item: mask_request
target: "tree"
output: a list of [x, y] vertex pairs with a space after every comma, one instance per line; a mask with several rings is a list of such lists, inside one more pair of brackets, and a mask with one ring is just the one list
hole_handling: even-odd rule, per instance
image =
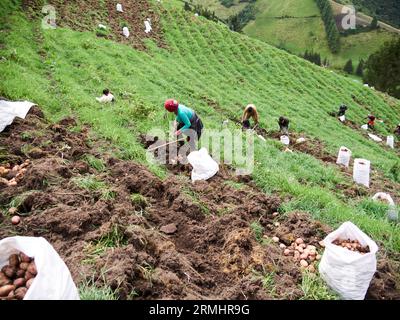
[[365, 64], [364, 60], [361, 58], [359, 62], [358, 66], [356, 70], [356, 75], [362, 77], [363, 77], [364, 64]]
[[378, 27], [378, 20], [376, 16], [374, 16], [370, 26], [371, 29], [377, 29]]
[[367, 61], [364, 68], [364, 81], [370, 85], [381, 91], [385, 91], [395, 97], [400, 98], [400, 38], [387, 43], [377, 52], [371, 55]]
[[348, 73], [348, 74], [352, 74], [354, 70], [352, 61], [351, 59], [347, 61], [344, 67], [344, 71]]

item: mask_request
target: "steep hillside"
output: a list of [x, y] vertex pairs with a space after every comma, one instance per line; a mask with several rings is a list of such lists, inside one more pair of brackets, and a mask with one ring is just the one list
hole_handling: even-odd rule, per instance
[[[300, 1], [284, 0], [257, 0], [256, 4], [257, 12], [255, 20], [249, 22], [243, 30], [245, 34], [296, 54], [303, 54], [307, 50], [313, 50], [321, 54], [322, 58], [327, 58], [333, 67], [343, 69], [344, 64], [351, 58], [356, 65], [361, 58], [365, 60], [370, 54], [376, 51], [387, 41], [393, 38], [393, 33], [383, 30], [373, 31], [345, 37], [341, 38], [341, 51], [333, 56], [328, 47], [324, 26], [320, 16], [319, 10], [314, 0], [304, 0]], [[222, 17], [228, 16], [232, 9], [241, 10], [235, 6], [228, 9], [222, 7], [215, 12]], [[220, 0], [209, 0], [217, 5]], [[202, 3], [202, 1], [195, 0], [195, 2]]]
[[[111, 263], [115, 258], [120, 264], [142, 262], [143, 254], [124, 260], [127, 254], [131, 257], [137, 248], [126, 247], [126, 242], [137, 245], [152, 238], [153, 229], [173, 221], [162, 212], [177, 213], [177, 218], [184, 226], [190, 225], [198, 236], [189, 248], [187, 233], [195, 232], [184, 228], [168, 240], [170, 256], [162, 258], [162, 236], [143, 250], [153, 258], [144, 260], [183, 278], [183, 273], [174, 268], [172, 257], [180, 254], [181, 270], [194, 272], [186, 261], [200, 259], [203, 250], [201, 237], [206, 229], [207, 254], [217, 256], [220, 249], [213, 234], [223, 229], [237, 228], [241, 232], [224, 235], [226, 247], [234, 252], [249, 245], [238, 243], [243, 232], [254, 250], [244, 255], [246, 276], [251, 278], [252, 263], [247, 260], [253, 253], [256, 260], [259, 248], [251, 231], [263, 214], [269, 217], [262, 221], [261, 232], [268, 238], [280, 232], [285, 235], [289, 230], [274, 231], [269, 215], [278, 208], [281, 215], [281, 224], [290, 228], [293, 212], [302, 211], [332, 228], [350, 219], [381, 245], [380, 262], [397, 268], [400, 245], [399, 226], [386, 221], [386, 209], [368, 200], [377, 191], [389, 191], [396, 200], [400, 200], [400, 180], [393, 167], [399, 158], [399, 153], [373, 141], [359, 128], [368, 112], [372, 112], [385, 122], [377, 124], [377, 134], [385, 137], [400, 120], [400, 105], [399, 101], [254, 39], [229, 31], [225, 26], [185, 12], [173, 2], [151, 1], [151, 7], [141, 6], [135, 8], [137, 15], [124, 18], [131, 29], [152, 11], [160, 26], [155, 37], [136, 35], [141, 46], [126, 42], [116, 27], [108, 40], [96, 35], [98, 23], [113, 24], [111, 11], [117, 1], [101, 1], [105, 16], [95, 20], [87, 10], [82, 12], [82, 32], [66, 21], [54, 31], [40, 28], [42, 14], [29, 4], [23, 11], [20, 1], [2, 1], [0, 9], [0, 95], [10, 99], [27, 99], [37, 103], [49, 119], [57, 121], [66, 116], [75, 116], [79, 124], [65, 131], [80, 131], [83, 124], [89, 125], [97, 140], [108, 141], [95, 154], [105, 158], [103, 151], [112, 149], [113, 157], [143, 163], [146, 169], [126, 162], [126, 174], [141, 177], [149, 183], [148, 197], [153, 205], [146, 233], [135, 238], [134, 232], [125, 231], [120, 250], [96, 261], [98, 270], [103, 262]], [[163, 166], [149, 165], [139, 136], [153, 128], [167, 129], [171, 118], [164, 117], [163, 100], [173, 96], [199, 112], [207, 129], [221, 129], [223, 120], [230, 119], [229, 129], [235, 129], [243, 107], [250, 102], [256, 104], [261, 112], [261, 133], [267, 141], [255, 140], [255, 169], [244, 193], [267, 197], [260, 211], [246, 211], [240, 220], [235, 214], [243, 204], [234, 197], [226, 200], [232, 207], [221, 208], [215, 205], [224, 200], [224, 190], [218, 189], [221, 181], [233, 179], [223, 175], [219, 176], [214, 189], [197, 188], [188, 191], [192, 211], [184, 209], [188, 206], [183, 199], [177, 201], [172, 209], [168, 206], [168, 192], [175, 194], [174, 199], [180, 199], [181, 194], [172, 188], [181, 178], [188, 185], [187, 174], [182, 176]], [[103, 226], [113, 215], [116, 220], [120, 213], [124, 218], [119, 222], [125, 226], [140, 218], [129, 217], [127, 212], [114, 211], [100, 201], [103, 215], [93, 222], [94, 212], [85, 212], [83, 225], [68, 233], [68, 241], [79, 240], [78, 252], [107, 229], [109, 225], [97, 233], [88, 225]], [[352, 183], [351, 170], [340, 169], [334, 164], [337, 151], [343, 144], [351, 149], [354, 156], [371, 160], [373, 172], [371, 189], [356, 186]], [[305, 136], [308, 141], [304, 146], [293, 146], [295, 153], [285, 153], [277, 138], [277, 119], [281, 114], [290, 117], [293, 137]], [[107, 172], [99, 176], [117, 189], [121, 197], [129, 196], [129, 192], [145, 193], [134, 180], [130, 190], [114, 179], [125, 174], [123, 166], [114, 161], [107, 163]], [[195, 279], [203, 290], [200, 295], [193, 295], [197, 288], [193, 285], [184, 297], [216, 297], [215, 283], [222, 283], [223, 267], [222, 263], [213, 283], [201, 276]], [[48, 227], [61, 226], [64, 218], [62, 213], [46, 223], [38, 213], [27, 220], [36, 227], [45, 223]], [[106, 86], [118, 97], [114, 105], [100, 105], [94, 100]], [[336, 109], [342, 102], [349, 106], [347, 126], [327, 114]], [[196, 272], [205, 273], [217, 265], [217, 261], [195, 260]], [[63, 248], [70, 246], [61, 240], [66, 230], [55, 228], [54, 243]], [[63, 256], [75, 268], [83, 258], [69, 251]], [[2, 237], [15, 232], [5, 219], [0, 225]], [[157, 291], [150, 288], [144, 289], [140, 285], [144, 297], [157, 297]], [[82, 199], [65, 203], [77, 210], [87, 200]], [[6, 210], [15, 194], [10, 194], [0, 205]], [[133, 270], [145, 275], [154, 270], [143, 264], [143, 269]], [[3, 163], [11, 151], [8, 145], [6, 151], [0, 149]], [[208, 214], [198, 218], [204, 203]], [[329, 230], [322, 227], [317, 237], [322, 237]], [[219, 190], [219, 199], [212, 198], [213, 190]], [[49, 1], [60, 11], [59, 1]], [[214, 228], [210, 219], [217, 219], [219, 224]], [[119, 274], [124, 278], [127, 270], [121, 269]], [[83, 235], [83, 231], [94, 231], [90, 236]], [[68, 208], [68, 217], [73, 217], [73, 210]], [[132, 288], [128, 286], [124, 292], [124, 298]], [[384, 294], [374, 292], [376, 298], [382, 298]], [[59, 156], [54, 150], [46, 156]], [[301, 276], [297, 276], [295, 285], [301, 283]], [[277, 272], [279, 279], [288, 275]], [[398, 280], [390, 275], [391, 284]], [[278, 206], [272, 201], [279, 196]], [[76, 187], [68, 184], [76, 194]], [[301, 298], [300, 293], [291, 298]], [[194, 246], [197, 251], [191, 255]]]

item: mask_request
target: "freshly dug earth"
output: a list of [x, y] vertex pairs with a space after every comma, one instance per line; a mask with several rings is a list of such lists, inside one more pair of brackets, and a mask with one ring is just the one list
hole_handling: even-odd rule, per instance
[[[71, 117], [56, 124], [46, 123], [39, 109], [33, 108], [25, 120], [17, 120], [0, 135], [0, 166], [15, 166], [30, 160], [27, 170], [16, 186], [0, 185], [0, 238], [17, 235], [45, 237], [54, 247], [66, 263], [77, 285], [94, 277], [97, 286], [105, 284], [118, 291], [120, 299], [248, 299], [298, 299], [304, 295], [300, 287], [302, 276], [298, 262], [285, 255], [279, 245], [271, 240], [274, 236], [287, 246], [300, 237], [305, 243], [315, 246], [320, 254], [323, 250], [319, 243], [331, 229], [309, 218], [306, 213], [296, 212], [283, 216], [275, 214], [282, 201], [279, 197], [262, 193], [253, 184], [250, 177], [235, 178], [228, 168], [222, 167], [219, 173], [209, 181], [192, 184], [189, 179], [190, 167], [171, 171], [171, 175], [163, 181], [150, 172], [145, 166], [132, 162], [115, 159], [107, 153], [98, 153], [95, 147], [100, 141], [88, 143], [88, 129], [77, 130], [76, 122]], [[374, 299], [400, 299], [400, 292], [395, 279], [399, 269], [390, 259], [383, 257], [379, 260], [379, 270], [371, 284], [368, 297]], [[7, 212], [10, 207], [15, 207], [21, 218], [20, 225], [12, 225]], [[104, 161], [105, 169], [98, 171], [89, 165], [88, 156]], [[273, 274], [274, 291], [263, 287], [262, 277]], [[254, 230], [255, 221], [261, 228], [261, 238], [266, 240], [262, 245]]]
[[[55, 7], [56, 13], [56, 23], [58, 27], [64, 27], [79, 31], [85, 31], [94, 32], [98, 29], [98, 25], [101, 24], [107, 26], [106, 33], [101, 35], [97, 32], [97, 36], [103, 36], [114, 41], [130, 45], [136, 49], [144, 50], [146, 46], [143, 40], [148, 39], [154, 40], [159, 47], [166, 47], [165, 43], [163, 39], [162, 30], [159, 16], [156, 11], [147, 0], [137, 0], [133, 1], [123, 0], [107, 0], [103, 2], [95, 0], [49, 0], [45, 3]], [[44, 0], [23, 0], [23, 9], [33, 18], [43, 18], [45, 15], [41, 13], [42, 8], [45, 4]], [[150, 19], [152, 31], [146, 34], [144, 22], [146, 18]], [[130, 32], [129, 38], [126, 38], [122, 33], [123, 26], [127, 26]], [[123, 12], [117, 12], [116, 7], [117, 2], [123, 5]]]

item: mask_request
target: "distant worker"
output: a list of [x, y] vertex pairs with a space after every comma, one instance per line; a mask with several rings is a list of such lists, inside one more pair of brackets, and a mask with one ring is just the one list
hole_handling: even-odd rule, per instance
[[256, 108], [253, 104], [249, 104], [245, 109], [242, 118], [242, 124], [244, 129], [250, 129], [250, 120], [251, 118], [254, 120], [255, 124], [255, 126], [257, 126], [259, 122], [259, 116]]
[[375, 122], [376, 118], [374, 115], [370, 114], [369, 114], [367, 118], [368, 120], [368, 128], [372, 130], [373, 130], [375, 126]]
[[286, 118], [282, 116], [279, 119], [278, 123], [280, 128], [281, 133], [284, 135], [288, 135], [289, 133], [288, 128], [289, 130], [289, 119]]
[[399, 123], [396, 128], [394, 132], [394, 134], [398, 136], [399, 138], [400, 136], [400, 123]]
[[346, 105], [342, 104], [339, 109], [338, 116], [340, 117], [345, 116], [345, 114], [348, 108]]
[[190, 144], [191, 150], [195, 150], [195, 144], [200, 138], [202, 134], [203, 127], [203, 123], [194, 110], [191, 109], [182, 104], [179, 104], [177, 100], [173, 99], [166, 100], [164, 105], [166, 110], [169, 112], [173, 112], [176, 116], [174, 126], [175, 130], [175, 134], [179, 139], [182, 134], [188, 135], [187, 140]]
[[112, 93], [111, 93], [109, 89], [104, 89], [103, 92], [103, 96], [99, 98], [96, 98], [97, 101], [103, 103], [115, 102], [115, 98]]

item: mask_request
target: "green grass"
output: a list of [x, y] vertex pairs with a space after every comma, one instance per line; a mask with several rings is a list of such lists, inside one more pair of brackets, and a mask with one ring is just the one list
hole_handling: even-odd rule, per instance
[[121, 247], [127, 245], [127, 241], [125, 238], [123, 233], [117, 225], [113, 225], [111, 230], [106, 234], [100, 237], [98, 240], [88, 243], [84, 250], [86, 258], [81, 262], [84, 264], [94, 264], [97, 258], [103, 254], [107, 249]]
[[[2, 1], [0, 19], [6, 32], [0, 32], [0, 57], [0, 94], [11, 99], [27, 99], [39, 104], [51, 120], [58, 120], [64, 116], [75, 116], [83, 123], [89, 124], [95, 134], [117, 148], [117, 156], [146, 164], [156, 174], [163, 179], [166, 175], [166, 168], [146, 162], [145, 150], [137, 139], [139, 133], [146, 133], [154, 127], [166, 132], [173, 117], [169, 114], [166, 119], [162, 104], [165, 99], [175, 97], [199, 113], [207, 129], [221, 129], [221, 122], [231, 116], [240, 117], [242, 109], [247, 103], [254, 103], [259, 109], [262, 127], [272, 130], [278, 130], [277, 119], [281, 114], [291, 119], [291, 130], [318, 138], [326, 144], [327, 151], [335, 155], [343, 144], [351, 149], [354, 157], [364, 157], [371, 160], [373, 170], [378, 170], [394, 181], [395, 177], [391, 169], [398, 160], [398, 154], [375, 143], [362, 133], [346, 127], [326, 114], [345, 102], [349, 107], [348, 118], [362, 125], [364, 116], [371, 111], [386, 122], [377, 126], [378, 134], [388, 135], [400, 117], [400, 105], [397, 99], [388, 100], [381, 95], [349, 79], [313, 65], [257, 40], [229, 31], [224, 25], [213, 23], [201, 17], [192, 20], [190, 15], [171, 3], [165, 3], [167, 10], [163, 12], [161, 20], [168, 49], [157, 48], [151, 41], [147, 41], [148, 51], [142, 51], [95, 36], [94, 32], [77, 32], [67, 29], [41, 30], [39, 21], [28, 21], [22, 12], [14, 11], [10, 1]], [[275, 192], [284, 197], [289, 195], [292, 200], [282, 206], [281, 211], [302, 210], [309, 212], [311, 216], [335, 227], [346, 221], [351, 220], [388, 250], [400, 251], [400, 228], [383, 219], [377, 219], [373, 212], [347, 198], [339, 197], [336, 184], [351, 181], [332, 165], [327, 166], [309, 155], [282, 153], [280, 142], [255, 140], [255, 169], [253, 176], [255, 183], [267, 193]], [[104, 87], [109, 87], [118, 99], [114, 105], [100, 105], [94, 99]], [[86, 177], [80, 183], [82, 187], [97, 190], [108, 187], [95, 179]], [[352, 101], [351, 94], [356, 95], [361, 104]], [[208, 104], [207, 99], [218, 103], [215, 107]], [[210, 210], [203, 205], [204, 214]]]
[[92, 155], [87, 154], [83, 156], [83, 160], [91, 167], [95, 169], [100, 172], [105, 170], [106, 167], [104, 161], [101, 159], [97, 158]]
[[106, 285], [100, 286], [96, 285], [94, 279], [90, 279], [80, 284], [78, 288], [79, 294], [81, 300], [118, 300], [118, 296], [117, 291], [113, 291], [110, 287]]
[[140, 207], [141, 209], [145, 209], [148, 205], [148, 203], [147, 199], [143, 195], [136, 193], [132, 194], [131, 195], [131, 199], [132, 205]]
[[255, 238], [258, 242], [262, 243], [263, 239], [264, 229], [258, 221], [255, 221], [250, 224], [250, 226], [251, 228]]
[[302, 275], [302, 282], [300, 286], [301, 290], [303, 291], [304, 295], [300, 300], [338, 300], [339, 297], [330, 289], [327, 286], [323, 280], [319, 276], [314, 273], [309, 272], [305, 270]]

